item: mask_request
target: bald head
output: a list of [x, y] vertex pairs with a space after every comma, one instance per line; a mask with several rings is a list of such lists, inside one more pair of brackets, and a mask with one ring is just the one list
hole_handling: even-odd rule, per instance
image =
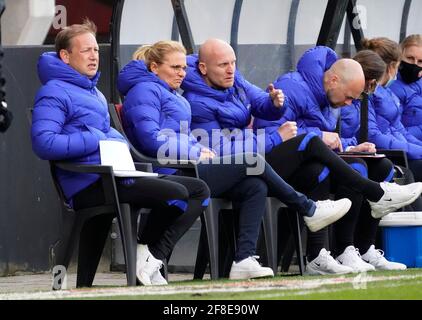
[[218, 39], [208, 39], [200, 46], [199, 53], [199, 64], [198, 66], [201, 74], [208, 85], [217, 89], [226, 89], [232, 87], [234, 84], [234, 76], [236, 68], [236, 57], [233, 48], [225, 41]]
[[360, 64], [356, 61], [352, 59], [339, 59], [331, 66], [330, 71], [338, 75], [341, 81], [345, 83], [354, 82], [360, 82], [364, 87], [365, 78], [363, 70]]
[[339, 59], [332, 65], [330, 69], [325, 72], [324, 77], [324, 88], [328, 98], [332, 106], [337, 107], [351, 104], [353, 100], [358, 98], [364, 90], [365, 84], [365, 77], [361, 65], [356, 61], [352, 59]]
[[199, 61], [204, 62], [206, 62], [205, 63], [211, 59], [211, 60], [228, 52], [233, 53], [234, 55], [234, 51], [230, 45], [226, 42], [220, 39], [212, 38], [207, 40], [200, 46], [199, 51]]

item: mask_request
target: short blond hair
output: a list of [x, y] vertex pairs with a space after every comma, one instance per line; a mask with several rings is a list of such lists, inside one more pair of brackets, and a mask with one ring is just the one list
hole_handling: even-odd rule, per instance
[[145, 45], [140, 47], [136, 50], [132, 56], [133, 60], [144, 60], [147, 67], [150, 71], [150, 66], [153, 61], [158, 64], [162, 64], [165, 58], [165, 56], [173, 52], [180, 52], [186, 55], [186, 50], [182, 44], [175, 41], [167, 40], [165, 41], [161, 41], [157, 42], [152, 45]]
[[74, 24], [70, 26], [66, 27], [58, 33], [55, 39], [55, 48], [57, 55], [60, 55], [60, 50], [64, 49], [70, 52], [71, 50], [71, 40], [75, 37], [82, 34], [89, 33], [93, 34], [95, 38], [97, 30], [96, 24], [87, 18], [83, 22], [83, 24]]

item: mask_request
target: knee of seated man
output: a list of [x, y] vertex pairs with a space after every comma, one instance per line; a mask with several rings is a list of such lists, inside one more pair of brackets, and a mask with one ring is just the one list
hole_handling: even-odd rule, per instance
[[387, 158], [383, 158], [378, 160], [374, 166], [369, 166], [369, 175], [370, 179], [378, 182], [382, 182], [384, 181], [388, 182], [392, 181], [395, 172], [394, 168], [394, 164]]
[[366, 163], [363, 159], [359, 158], [354, 158], [351, 160], [347, 161], [352, 168], [356, 171], [362, 176], [366, 178], [368, 178], [368, 167]]
[[311, 190], [323, 183], [328, 183], [330, 171], [329, 168], [322, 164], [317, 162], [313, 162], [306, 165], [300, 169], [296, 175], [295, 180], [303, 183], [306, 185], [307, 189]]
[[202, 180], [201, 179], [197, 179], [197, 180], [195, 183], [195, 191], [191, 192], [190, 191], [190, 196], [204, 200], [209, 198], [211, 193], [209, 188], [207, 184]]
[[263, 198], [267, 197], [268, 191], [268, 187], [266, 183], [261, 179], [257, 177], [252, 177], [252, 176], [245, 179], [239, 184], [235, 187], [237, 189], [238, 193], [243, 194], [248, 197], [263, 197]]

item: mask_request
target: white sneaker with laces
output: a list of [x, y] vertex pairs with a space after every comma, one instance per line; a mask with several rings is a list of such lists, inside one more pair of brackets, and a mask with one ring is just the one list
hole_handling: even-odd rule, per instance
[[363, 261], [359, 253], [359, 250], [357, 249], [353, 246], [348, 246], [341, 255], [340, 255], [335, 259], [342, 265], [347, 266], [353, 269], [353, 272], [357, 273], [359, 272], [374, 271], [375, 267], [370, 264]]
[[167, 280], [163, 277], [160, 271], [161, 270], [158, 270], [152, 274], [151, 279], [151, 284], [154, 285], [166, 285], [168, 284]]
[[376, 250], [374, 245], [371, 245], [367, 252], [363, 255], [361, 257], [364, 261], [374, 266], [376, 270], [406, 270], [407, 266], [406, 265], [401, 263], [388, 261], [384, 256], [384, 252], [381, 250], [377, 249]]
[[328, 251], [324, 248], [322, 248], [318, 256], [306, 265], [306, 274], [311, 275], [317, 275], [338, 274], [342, 274], [353, 273], [353, 268], [339, 264], [330, 254], [330, 251]]
[[256, 256], [251, 256], [244, 259], [237, 263], [233, 262], [229, 275], [229, 279], [247, 279], [265, 277], [273, 277], [274, 273], [272, 269], [267, 267], [263, 267], [259, 264], [257, 260], [260, 257]]
[[314, 232], [318, 231], [336, 221], [344, 216], [349, 210], [352, 204], [350, 200], [346, 198], [334, 201], [330, 200], [318, 201], [316, 203], [316, 209], [312, 217], [304, 216], [304, 220], [306, 224], [310, 231]]
[[382, 189], [384, 190], [384, 194], [378, 202], [374, 202], [368, 201], [371, 207], [372, 211], [371, 213], [373, 217], [377, 219], [382, 217], [403, 207], [412, 203], [421, 195], [422, 189], [422, 182], [418, 182], [405, 185], [400, 185], [393, 183], [381, 182], [380, 184]]
[[155, 275], [161, 268], [164, 263], [160, 260], [156, 259], [150, 252], [147, 245], [138, 244], [137, 249], [137, 256], [136, 271], [137, 279], [145, 286], [157, 284], [158, 283], [153, 283], [152, 280], [153, 274], [154, 276], [154, 282], [160, 282], [161, 280], [158, 275]]

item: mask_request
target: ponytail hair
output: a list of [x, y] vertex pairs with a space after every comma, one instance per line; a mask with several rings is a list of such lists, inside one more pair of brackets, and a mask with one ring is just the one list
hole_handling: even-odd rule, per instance
[[362, 45], [364, 49], [371, 50], [377, 53], [387, 65], [401, 61], [401, 50], [399, 44], [394, 41], [384, 37], [378, 37], [380, 38], [366, 39], [366, 38], [362, 40]]

